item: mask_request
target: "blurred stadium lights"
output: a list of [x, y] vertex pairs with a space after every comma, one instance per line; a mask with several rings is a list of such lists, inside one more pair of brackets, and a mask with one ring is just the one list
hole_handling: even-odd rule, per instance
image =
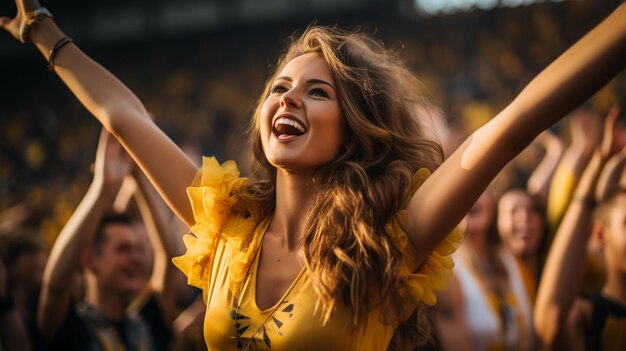
[[90, 33], [94, 42], [124, 41], [138, 39], [156, 34], [175, 35], [222, 28], [284, 21], [294, 18], [308, 17], [309, 21], [321, 16], [330, 16], [345, 13], [377, 3], [381, 0], [233, 0], [229, 1], [219, 0], [208, 1], [204, 0], [169, 1], [165, 0], [150, 6], [141, 1], [130, 1], [112, 6], [105, 6], [93, 14]]
[[[206, 0], [94, 0], [90, 1], [78, 0], [65, 0], [50, 4], [48, 8], [53, 12], [60, 26], [69, 34], [83, 44], [98, 46], [121, 43], [135, 43], [161, 36], [172, 37], [210, 31], [267, 24], [275, 25], [294, 20], [299, 20], [306, 24], [326, 18], [339, 18], [343, 16], [364, 11], [373, 12], [383, 4], [394, 3], [399, 0]], [[0, 36], [1, 61], [18, 57], [25, 51], [16, 46], [7, 35]]]
[[543, 2], [561, 2], [566, 0], [414, 0], [415, 7], [418, 12], [428, 15], [448, 14], [476, 9], [485, 10], [489, 10], [498, 7], [514, 7], [528, 5]]

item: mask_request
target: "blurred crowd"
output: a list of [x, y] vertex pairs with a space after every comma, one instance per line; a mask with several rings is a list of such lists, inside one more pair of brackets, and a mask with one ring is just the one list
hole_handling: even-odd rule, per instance
[[[48, 319], [55, 312], [54, 301], [79, 302], [101, 286], [133, 296], [133, 303], [121, 304], [144, 316], [161, 337], [155, 349], [196, 350], [203, 348], [202, 329], [203, 303], [195, 290], [186, 286], [183, 276], [171, 267], [170, 257], [182, 254], [181, 234], [188, 230], [176, 220], [139, 173], [119, 159], [105, 157], [116, 148], [104, 135], [97, 144], [100, 128], [65, 89], [49, 89], [57, 83], [52, 77], [28, 87], [28, 95], [21, 90], [2, 91], [3, 126], [0, 130], [0, 259], [0, 331], [0, 350], [45, 349], [46, 331], [37, 330], [37, 309]], [[438, 306], [429, 311], [438, 348], [445, 350], [533, 350], [538, 337], [534, 326], [555, 323], [533, 317], [533, 310], [549, 298], [537, 299], [540, 287], [549, 250], [572, 222], [566, 215], [576, 203], [595, 208], [608, 196], [608, 188], [618, 186], [626, 141], [623, 112], [626, 107], [626, 75], [622, 74], [580, 109], [540, 137], [506, 168], [474, 206], [461, 226], [466, 232], [466, 241], [455, 257], [456, 269], [448, 290], [440, 295]], [[408, 61], [424, 84], [425, 95], [441, 108], [448, 125], [440, 131], [446, 153], [501, 109], [535, 74], [611, 9], [588, 2], [543, 3], [535, 6], [452, 15], [415, 21], [406, 19], [390, 27], [381, 27], [378, 36]], [[154, 116], [157, 123], [199, 163], [201, 154], [217, 155], [219, 160], [234, 159], [242, 166], [248, 161], [246, 132], [252, 108], [268, 73], [268, 65], [281, 42], [259, 40], [259, 36], [238, 35], [214, 41], [197, 38], [163, 44], [124, 49], [122, 56], [98, 50], [94, 55], [132, 88]], [[608, 270], [602, 240], [590, 240], [588, 230], [584, 255], [574, 258], [584, 263], [579, 290], [595, 291], [604, 286]], [[109, 232], [106, 223], [120, 224], [137, 235], [147, 235], [150, 240], [128, 241], [127, 261], [109, 276], [98, 270], [98, 257], [107, 258], [106, 245], [116, 245], [121, 238]], [[603, 179], [589, 180], [595, 154], [600, 148], [606, 161], [612, 157], [615, 165]], [[76, 212], [91, 195], [92, 226], [83, 227], [76, 218]], [[84, 230], [96, 243], [98, 235], [106, 235], [103, 248], [91, 242], [81, 242], [79, 250], [71, 251], [72, 244]], [[40, 72], [26, 72], [24, 80], [37, 79]], [[556, 257], [549, 278], [554, 278], [559, 266]], [[110, 170], [127, 167], [113, 177]], [[43, 278], [44, 267], [49, 273], [49, 282]], [[611, 107], [622, 105], [622, 112]]]

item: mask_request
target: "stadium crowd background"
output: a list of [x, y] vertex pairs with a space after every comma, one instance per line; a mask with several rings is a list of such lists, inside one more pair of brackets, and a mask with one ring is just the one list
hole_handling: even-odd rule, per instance
[[[586, 0], [544, 1], [522, 6], [463, 11], [429, 16], [415, 12], [413, 1], [354, 0], [345, 2], [317, 1], [318, 7], [305, 8], [303, 1], [260, 1], [265, 17], [245, 16], [237, 12], [240, 5], [251, 1], [213, 1], [208, 3], [222, 12], [207, 25], [191, 23], [176, 30], [164, 30], [154, 18], [171, 7], [184, 8], [188, 2], [134, 1], [64, 1], [46, 4], [54, 14], [58, 12], [57, 20], [85, 51], [123, 80], [139, 97], [154, 115], [158, 124], [178, 143], [188, 145], [197, 153], [217, 156], [219, 160], [234, 159], [243, 165], [248, 158], [246, 132], [252, 110], [270, 68], [292, 33], [301, 32], [311, 23], [337, 25], [343, 28], [363, 28], [397, 51], [407, 61], [424, 84], [425, 93], [441, 110], [450, 123], [466, 130], [474, 130], [505, 105], [542, 68], [619, 4], [617, 0]], [[17, 43], [4, 34], [0, 40], [0, 214], [4, 219], [25, 216], [35, 219], [47, 243], [52, 243], [80, 200], [91, 179], [89, 168], [93, 161], [100, 127], [46, 66], [33, 47]], [[626, 103], [626, 76], [623, 72], [589, 102], [589, 107], [605, 113], [614, 103]], [[125, 22], [122, 16], [129, 7], [140, 12], [144, 23], [137, 32], [114, 26]], [[532, 168], [537, 157], [515, 162], [521, 174]], [[102, 12], [120, 20], [108, 27]], [[567, 128], [558, 124], [552, 129], [567, 138]], [[3, 14], [13, 12], [2, 7]]]

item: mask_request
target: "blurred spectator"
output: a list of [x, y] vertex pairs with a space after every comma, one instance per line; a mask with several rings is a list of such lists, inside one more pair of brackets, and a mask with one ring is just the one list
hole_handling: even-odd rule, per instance
[[[400, 13], [373, 13], [374, 25], [380, 28], [376, 35], [386, 42], [398, 46], [401, 56], [412, 62], [415, 72], [424, 84], [425, 91], [443, 109], [444, 115], [454, 123], [467, 123], [473, 131], [503, 105], [542, 67], [613, 8], [617, 2], [610, 0], [595, 1], [572, 1], [536, 3], [532, 5], [406, 20]], [[273, 61], [282, 41], [267, 38], [285, 38], [284, 34], [307, 25], [308, 19], [303, 23], [278, 24], [251, 30], [213, 32], [141, 42], [136, 45], [110, 44], [105, 47], [92, 46], [90, 50], [135, 90], [150, 110], [160, 117], [159, 124], [175, 141], [188, 140], [221, 159], [235, 159], [245, 173], [248, 156], [242, 139], [249, 123], [250, 111], [261, 89], [268, 70], [267, 63]], [[12, 82], [19, 89], [3, 89], [0, 104], [4, 128], [0, 128], [0, 212], [25, 199], [50, 217], [43, 229], [45, 241], [52, 242], [80, 199], [90, 181], [83, 173], [90, 162], [99, 128], [86, 117], [87, 112], [73, 98], [58, 86], [58, 81], [44, 69], [34, 71], [29, 62], [12, 62], [11, 65], [0, 65], [0, 70], [10, 68], [20, 73], [0, 72], [0, 76]], [[626, 95], [626, 75], [622, 74], [591, 101], [589, 107], [603, 111]], [[37, 104], [33, 104], [30, 96], [37, 96]], [[71, 131], [61, 126], [74, 125]]]
[[502, 195], [498, 202], [498, 231], [504, 247], [513, 254], [531, 309], [535, 298], [537, 282], [542, 270], [544, 253], [546, 248], [546, 223], [543, 209], [531, 195], [524, 189], [512, 189]]
[[551, 233], [555, 232], [560, 221], [566, 210], [573, 192], [585, 166], [590, 159], [598, 140], [597, 115], [592, 111], [583, 108], [576, 111], [572, 114], [569, 121], [570, 127], [571, 141], [561, 160], [558, 165], [552, 182], [550, 186], [547, 207], [547, 214]]
[[8, 233], [0, 234], [0, 257], [5, 267], [6, 277], [5, 283], [7, 298], [11, 300], [13, 307], [21, 319], [28, 333], [28, 338], [33, 347], [39, 346], [36, 330], [36, 315], [38, 300], [42, 282], [43, 272], [47, 257], [47, 251], [36, 229], [29, 227], [25, 222]]
[[[596, 146], [594, 154], [584, 170], [551, 247], [539, 289], [535, 311], [534, 323], [543, 348], [547, 350], [622, 350], [626, 348], [626, 288], [625, 249], [626, 201], [625, 184], [620, 181], [626, 178], [626, 149], [618, 150], [614, 131], [618, 112], [614, 109], [606, 119], [602, 143]], [[583, 278], [590, 237], [596, 237], [605, 258], [607, 279], [600, 289], [581, 294], [583, 287]], [[601, 198], [594, 198], [598, 187]], [[597, 184], [601, 181], [611, 183]]]
[[[173, 252], [172, 240], [166, 229], [166, 222], [155, 204], [156, 194], [151, 194], [146, 181], [136, 172], [135, 177], [139, 189], [138, 204], [148, 232], [154, 253], [154, 264], [148, 262], [144, 247], [145, 239], [140, 229], [129, 219], [122, 216], [105, 216], [123, 180], [130, 173], [131, 161], [114, 138], [103, 132], [97, 153], [93, 182], [84, 198], [64, 228], [54, 245], [46, 269], [40, 302], [39, 329], [54, 350], [89, 350], [112, 349], [147, 350], [167, 350], [177, 291], [170, 259]], [[72, 299], [72, 280], [81, 260], [85, 268], [85, 299], [81, 303]], [[148, 275], [151, 266], [152, 276]]]
[[511, 252], [501, 245], [496, 228], [495, 200], [489, 192], [484, 192], [467, 215], [467, 238], [455, 257], [455, 274], [447, 291], [438, 294], [438, 303], [434, 309], [437, 340], [442, 350], [491, 350], [495, 349], [518, 350], [534, 350], [530, 300], [524, 287], [523, 277]]

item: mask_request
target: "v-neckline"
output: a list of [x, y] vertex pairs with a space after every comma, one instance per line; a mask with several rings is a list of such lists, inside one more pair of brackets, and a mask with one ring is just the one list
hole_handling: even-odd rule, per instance
[[263, 232], [263, 236], [258, 245], [257, 251], [250, 270], [250, 291], [252, 304], [254, 308], [262, 314], [271, 313], [285, 301], [291, 292], [297, 285], [306, 271], [306, 266], [303, 266], [298, 273], [289, 286], [275, 303], [269, 307], [265, 309], [260, 308], [257, 301], [257, 291], [258, 269], [262, 248], [263, 250], [263, 242], [271, 221], [269, 220]]

